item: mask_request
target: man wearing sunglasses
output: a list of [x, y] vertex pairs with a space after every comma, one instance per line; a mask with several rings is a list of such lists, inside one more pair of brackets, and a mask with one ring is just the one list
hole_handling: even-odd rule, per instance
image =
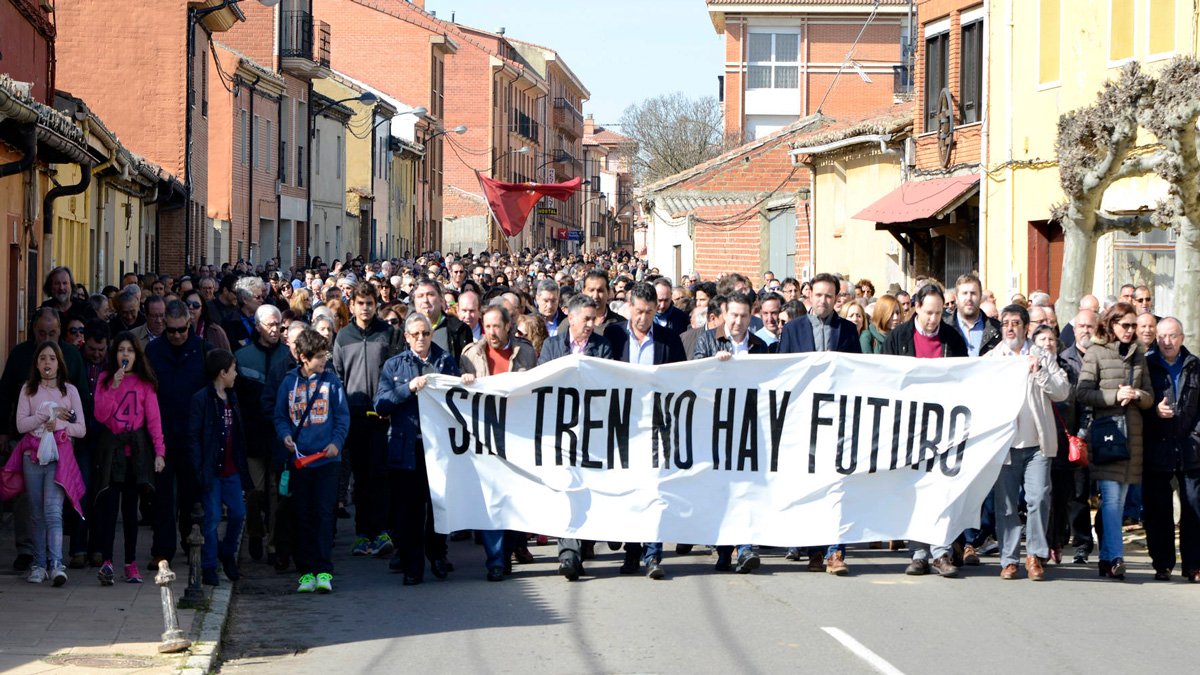
[[175, 533], [177, 523], [180, 542], [185, 542], [190, 530], [190, 510], [194, 500], [188, 446], [190, 398], [208, 383], [204, 373], [204, 355], [207, 350], [206, 345], [191, 329], [191, 314], [181, 301], [174, 300], [158, 310], [163, 313], [163, 339], [152, 340], [146, 350], [146, 357], [161, 384], [157, 391], [163, 436], [166, 448], [165, 470], [155, 475], [155, 491], [150, 569], [156, 569], [159, 560], [171, 561], [176, 551]]

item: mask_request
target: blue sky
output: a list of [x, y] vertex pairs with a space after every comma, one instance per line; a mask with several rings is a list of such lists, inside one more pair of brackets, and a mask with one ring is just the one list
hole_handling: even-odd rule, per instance
[[584, 113], [593, 113], [598, 124], [616, 124], [626, 106], [657, 94], [681, 91], [690, 97], [717, 96], [717, 77], [722, 73], [723, 42], [713, 29], [703, 0], [426, 0], [426, 9], [437, 13], [438, 18], [449, 20], [453, 11], [457, 22], [493, 32], [504, 26], [507, 36], [536, 43], [555, 49], [591, 92], [593, 98], [584, 104]]

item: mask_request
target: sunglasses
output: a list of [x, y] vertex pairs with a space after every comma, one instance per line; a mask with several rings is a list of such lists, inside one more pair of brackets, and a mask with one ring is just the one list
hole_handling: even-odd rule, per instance
[[394, 318], [387, 320], [387, 323], [392, 326], [398, 326], [402, 323], [401, 322], [398, 318]]
[[1134, 330], [1137, 326], [1136, 322], [1123, 322], [1116, 324], [1120, 327], [1125, 330]]
[[202, 308], [202, 303], [197, 301], [192, 301], [185, 303], [188, 308], [194, 310]]
[[422, 331], [413, 331], [407, 332], [407, 335], [414, 338], [427, 338], [431, 336], [432, 332], [428, 330]]
[[189, 329], [187, 325], [179, 328], [167, 327], [165, 328], [165, 332], [171, 334], [182, 334], [187, 333]]
[[72, 327], [68, 329], [69, 334], [76, 335], [80, 335], [84, 334], [85, 330], [83, 327]]

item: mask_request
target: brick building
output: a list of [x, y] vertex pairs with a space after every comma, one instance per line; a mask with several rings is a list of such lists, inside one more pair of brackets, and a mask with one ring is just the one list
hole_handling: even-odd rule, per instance
[[984, 6], [976, 0], [922, 0], [917, 3], [914, 140], [905, 159], [912, 165], [906, 182], [853, 217], [871, 222], [891, 233], [905, 251], [905, 272], [911, 275], [930, 275], [951, 285], [960, 274], [980, 269], [980, 219], [981, 137], [987, 119], [983, 60], [987, 18]]
[[582, 210], [582, 221], [587, 230], [586, 248], [590, 250], [620, 247], [630, 250], [633, 244], [633, 223], [637, 220], [638, 202], [633, 196], [633, 178], [630, 169], [630, 158], [637, 145], [629, 138], [604, 127], [596, 125], [592, 116], [588, 115], [584, 120], [583, 153], [584, 174], [588, 182], [584, 187], [584, 206]]
[[760, 138], [809, 115], [820, 113], [841, 119], [881, 108], [908, 94], [911, 80], [908, 76], [910, 2], [906, 0], [705, 0], [715, 31], [725, 39], [725, 68], [719, 80], [719, 97], [723, 106], [726, 135], [745, 140]]
[[[217, 0], [112, 0], [102, 3], [85, 0], [59, 0], [55, 3], [57, 87], [82, 98], [129, 147], [183, 182], [185, 198], [178, 208], [166, 208], [160, 213], [155, 233], [151, 235], [153, 257], [144, 261], [145, 269], [176, 273], [200, 261], [204, 254], [204, 237], [207, 226], [209, 69], [212, 65], [210, 35], [226, 32], [245, 17], [238, 5], [227, 5]], [[121, 86], [113, 86], [113, 63], [120, 64]], [[101, 44], [104, 58], [96, 58]], [[153, 25], [153, 30], [134, 29]]]

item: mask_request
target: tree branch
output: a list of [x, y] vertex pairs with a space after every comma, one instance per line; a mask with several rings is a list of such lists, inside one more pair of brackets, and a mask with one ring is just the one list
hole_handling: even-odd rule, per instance
[[1132, 215], [1120, 216], [1097, 212], [1095, 218], [1095, 226], [1092, 234], [1097, 237], [1107, 233], [1120, 231], [1134, 235], [1154, 229], [1152, 219], [1153, 213], [1141, 213]]

